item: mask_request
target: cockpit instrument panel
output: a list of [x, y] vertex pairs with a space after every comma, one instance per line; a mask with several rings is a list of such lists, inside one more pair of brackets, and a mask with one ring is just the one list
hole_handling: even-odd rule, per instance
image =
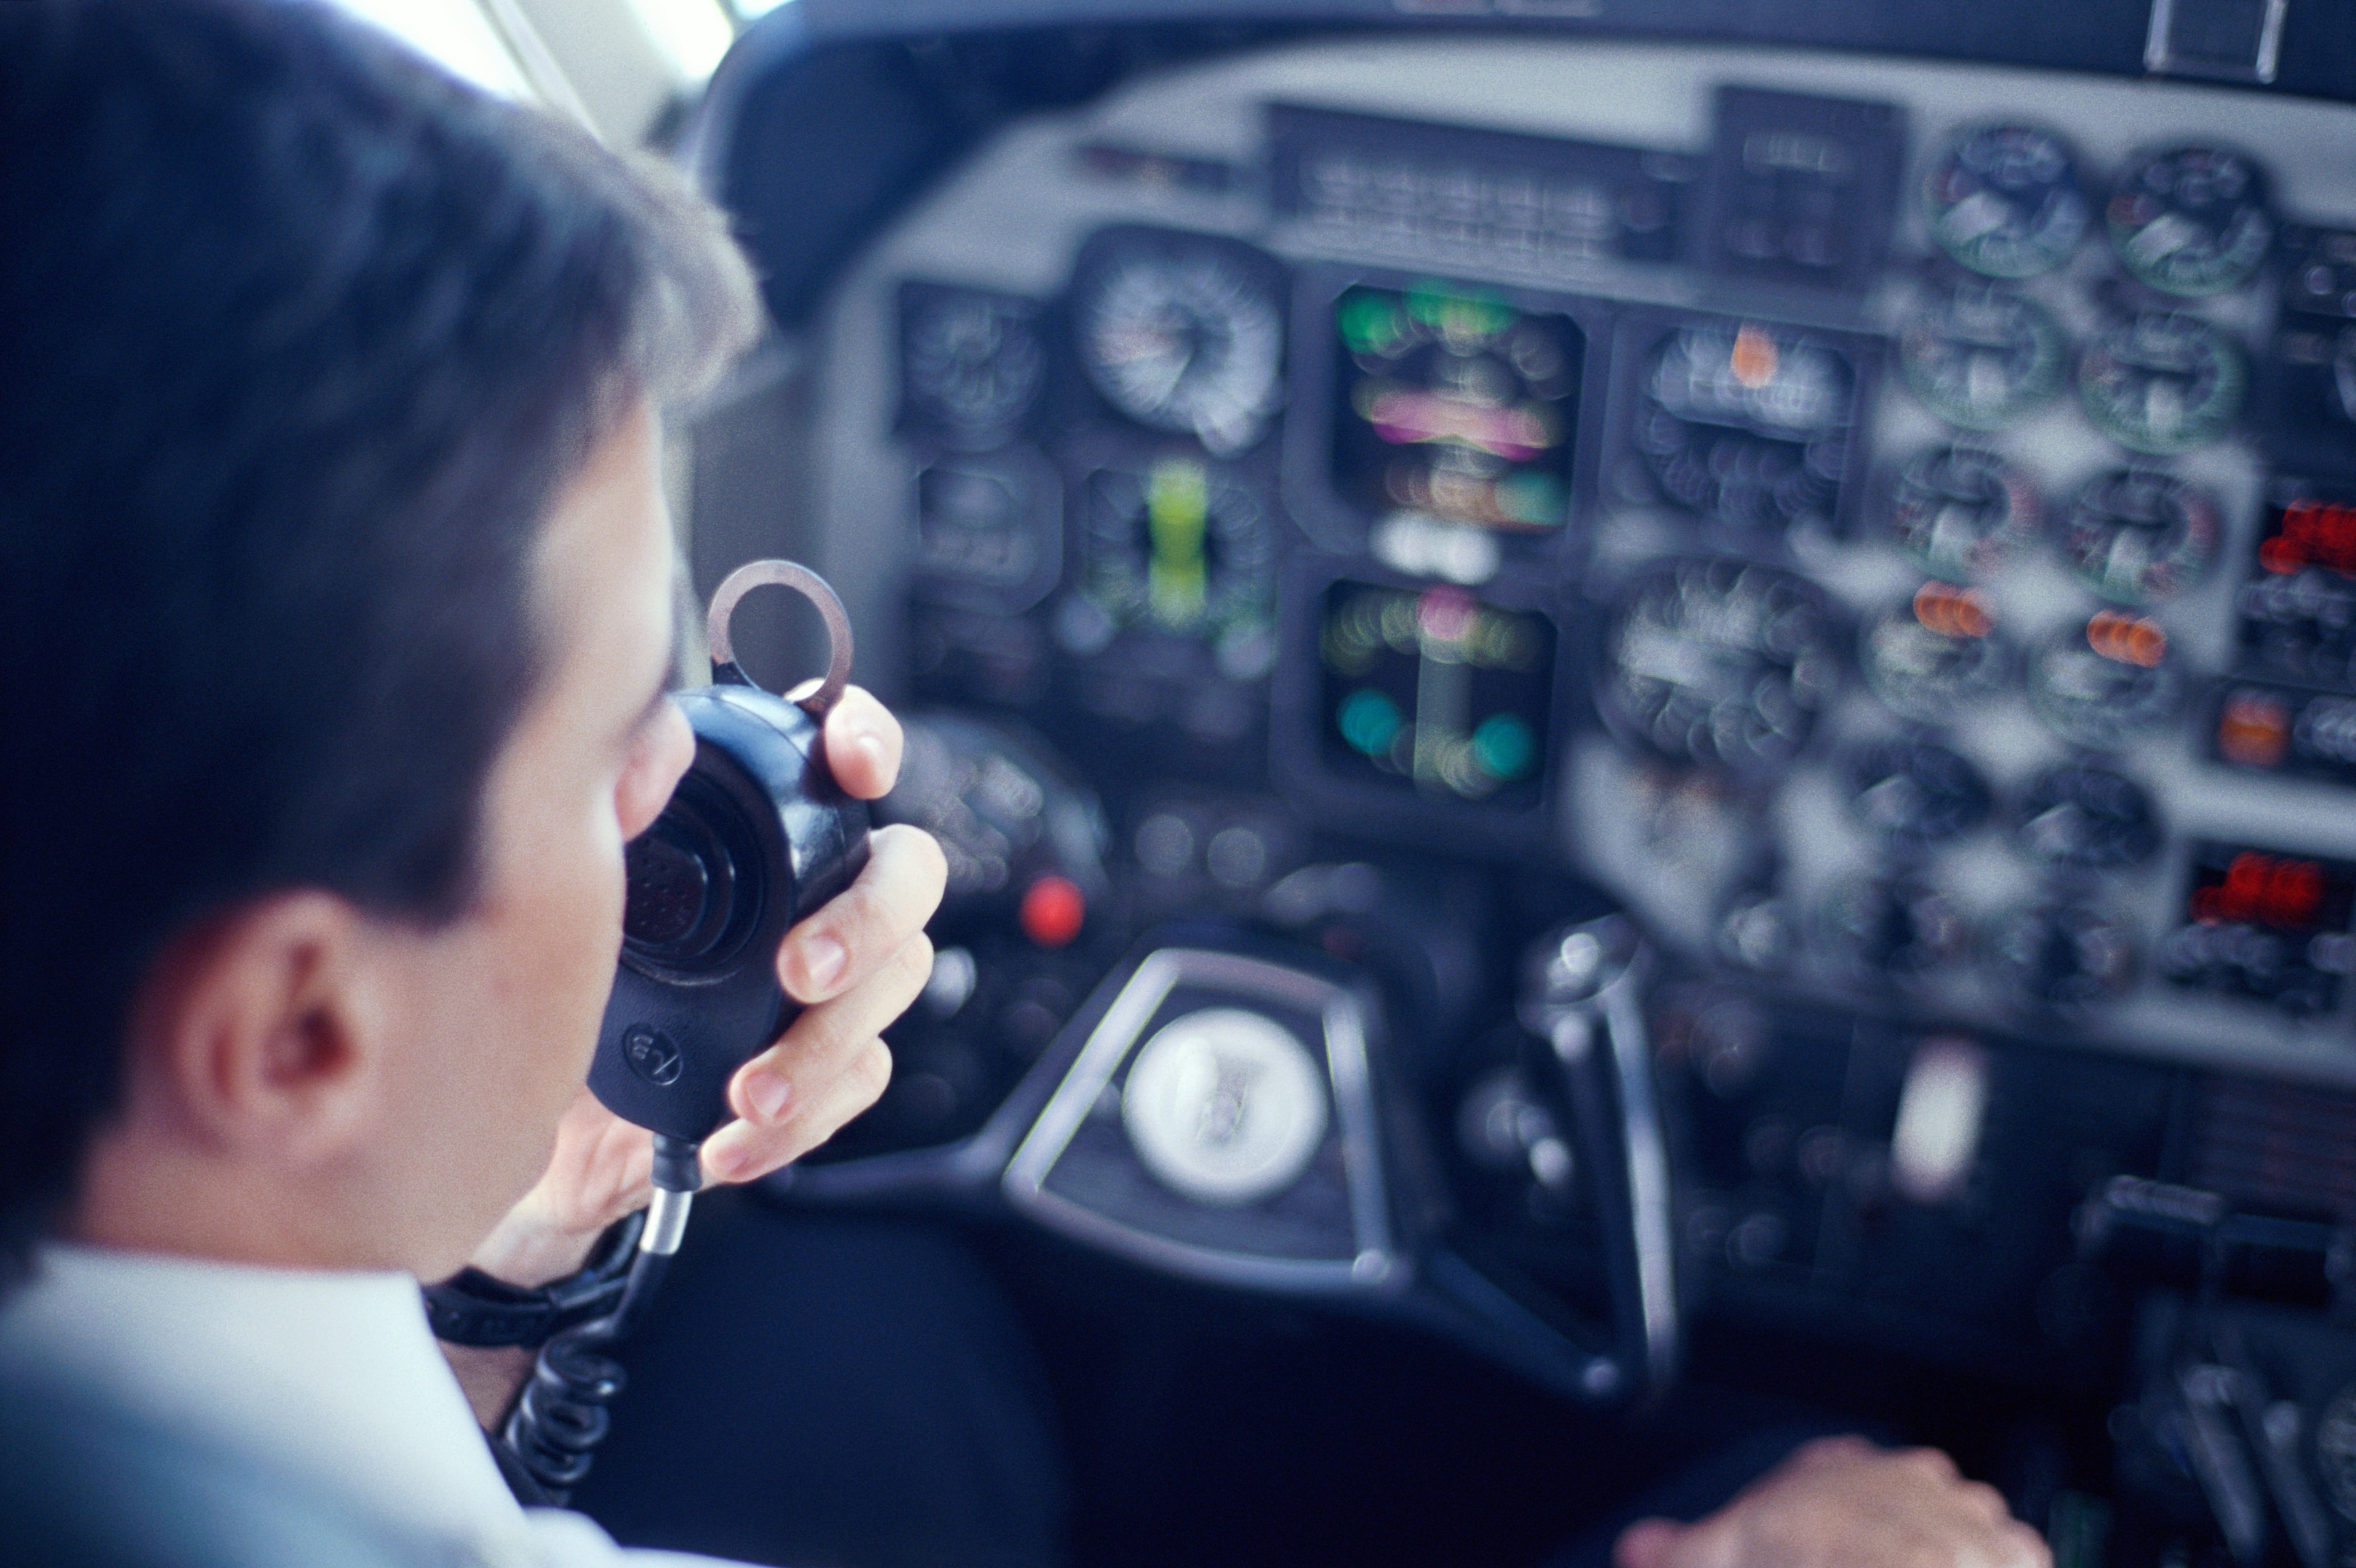
[[2269, 1063], [2356, 1081], [2356, 987], [2346, 987], [2356, 777], [2356, 183], [2342, 107], [2192, 86], [1624, 42], [1434, 35], [1288, 44], [1136, 78], [1095, 104], [1022, 123], [977, 151], [847, 273], [821, 344], [819, 512], [845, 544], [899, 517], [909, 549], [827, 563], [871, 617], [909, 606], [915, 695], [1012, 710], [1085, 759], [1117, 805], [1136, 767], [1301, 810], [1327, 834], [1429, 856], [1504, 859], [1599, 884], [1693, 963], [1747, 971], [1742, 983], [1940, 1026], [1975, 1018], [2131, 1050]]

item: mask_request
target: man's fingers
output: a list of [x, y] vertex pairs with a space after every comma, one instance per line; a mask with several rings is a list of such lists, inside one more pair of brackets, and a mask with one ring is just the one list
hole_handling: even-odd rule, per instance
[[946, 883], [946, 863], [938, 845], [925, 831], [903, 824], [876, 828], [870, 836], [870, 861], [851, 886], [792, 929], [782, 944], [776, 960], [780, 982], [791, 997], [805, 1003], [820, 1003], [852, 989], [926, 923], [938, 904]]
[[857, 1047], [818, 1093], [802, 1097], [779, 1123], [761, 1125], [743, 1119], [730, 1123], [703, 1145], [704, 1169], [711, 1179], [734, 1182], [750, 1180], [781, 1168], [824, 1143], [845, 1124], [874, 1103], [888, 1083], [893, 1064], [889, 1050], [880, 1039], [868, 1039]]
[[827, 763], [838, 784], [853, 797], [873, 800], [888, 793], [895, 781], [902, 756], [903, 731], [896, 719], [867, 690], [849, 686], [826, 717], [823, 729]]
[[841, 997], [809, 1008], [776, 1043], [740, 1069], [730, 1085], [729, 1103], [739, 1116], [755, 1125], [774, 1125], [801, 1115], [800, 1101], [844, 1068], [857, 1051], [907, 1008], [930, 977], [933, 952], [929, 939], [919, 931], [904, 940], [868, 981]]

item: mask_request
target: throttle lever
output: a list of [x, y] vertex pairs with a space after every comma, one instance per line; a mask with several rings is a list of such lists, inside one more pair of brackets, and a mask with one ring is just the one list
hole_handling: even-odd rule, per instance
[[1554, 1068], [1566, 1087], [1583, 1164], [1596, 1175], [1590, 1184], [1602, 1223], [1615, 1347], [1624, 1379], [1654, 1390], [1664, 1386], [1676, 1374], [1681, 1344], [1673, 1203], [1666, 1140], [1654, 1081], [1642, 989], [1654, 964], [1651, 950], [1624, 916], [1612, 915], [1566, 927], [1535, 944], [1526, 960], [1519, 1014], [1526, 1028], [1549, 1045]]

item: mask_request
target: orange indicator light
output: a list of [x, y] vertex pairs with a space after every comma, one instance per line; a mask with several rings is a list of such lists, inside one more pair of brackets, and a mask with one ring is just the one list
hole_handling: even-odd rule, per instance
[[1731, 352], [1730, 368], [1736, 380], [1746, 389], [1756, 390], [1769, 384], [1776, 374], [1780, 357], [1773, 340], [1765, 330], [1754, 325], [1744, 325], [1738, 331]]
[[1919, 622], [1931, 630], [1949, 637], [1978, 638], [1987, 636], [1993, 628], [1993, 619], [1980, 596], [1971, 590], [1933, 581], [1922, 585], [1912, 600], [1912, 609]]
[[2147, 668], [2157, 667], [2165, 656], [2169, 644], [2166, 633], [2151, 621], [2115, 611], [2104, 611], [2094, 615], [2088, 624], [2086, 635], [2090, 647], [2105, 658]]

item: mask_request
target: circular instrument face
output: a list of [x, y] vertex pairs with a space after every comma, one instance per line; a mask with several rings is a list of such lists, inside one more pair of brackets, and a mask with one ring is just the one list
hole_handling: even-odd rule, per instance
[[1901, 368], [1910, 389], [1928, 408], [1951, 423], [1969, 430], [1994, 430], [2017, 422], [2058, 395], [2066, 379], [2068, 341], [2060, 325], [2044, 307], [2019, 293], [1992, 286], [1965, 284], [1934, 299], [1909, 321], [1898, 342]]
[[2186, 452], [2221, 438], [2240, 411], [2249, 378], [2244, 354], [2221, 330], [2197, 315], [2182, 312], [2147, 312], [2112, 326], [2093, 340], [2079, 361], [2079, 392], [2088, 418], [2108, 436], [2132, 451], [2164, 455]]
[[2274, 240], [2274, 222], [2268, 212], [2265, 176], [2247, 156], [2213, 145], [2192, 144], [2149, 152], [2132, 161], [2120, 179], [2105, 211], [2111, 242], [2122, 264], [2135, 278], [2161, 292], [2192, 298], [2225, 293], [2245, 283], [2265, 260]]
[[947, 288], [911, 299], [905, 318], [903, 350], [905, 394], [910, 412], [967, 444], [993, 443], [1021, 424], [1044, 386], [1046, 358], [1038, 333], [1035, 307], [1027, 303]]
[[1116, 252], [1076, 283], [1073, 319], [1079, 357], [1090, 382], [1118, 411], [1150, 429], [1195, 436], [1216, 455], [1239, 452], [1258, 442], [1279, 400], [1283, 332], [1281, 309], [1270, 281], [1224, 245], [1173, 243]]
[[1900, 547], [1930, 571], [1948, 579], [1979, 578], [1996, 568], [2014, 546], [2035, 532], [2040, 514], [2036, 493], [2020, 471], [1995, 453], [1977, 447], [1941, 447], [1920, 453], [1906, 464], [1890, 493], [1889, 523]]
[[1987, 947], [1997, 973], [2019, 997], [2038, 1008], [2067, 1012], [2083, 1010], [2118, 996], [2133, 982], [2137, 959], [2131, 923], [2108, 912], [2083, 906], [2050, 906], [2016, 910], [1993, 923]]
[[2158, 848], [2161, 836], [2156, 810], [2145, 791], [2127, 778], [2105, 769], [2072, 764], [2052, 769], [2031, 783], [2020, 800], [2019, 840], [2028, 854], [2046, 864], [2099, 870], [2126, 869], [2147, 861]]
[[2183, 670], [2164, 633], [2150, 622], [2113, 612], [2098, 613], [2083, 631], [2063, 635], [2037, 654], [2028, 675], [2032, 707], [2047, 725], [2064, 739], [2092, 749], [2115, 749], [2137, 735], [2165, 726], [2179, 709], [2186, 683]]
[[1969, 832], [1987, 818], [1993, 793], [1975, 767], [1956, 752], [1933, 742], [1891, 741], [1864, 746], [1848, 760], [1851, 812], [1864, 827], [1889, 838], [1920, 844], [1945, 841]]
[[1082, 542], [1081, 590], [1120, 626], [1150, 626], [1172, 633], [1216, 635], [1244, 623], [1267, 620], [1274, 599], [1275, 539], [1265, 511], [1248, 492], [1187, 458], [1168, 458], [1141, 474], [1119, 470], [1100, 470], [1088, 480]]
[[1678, 327], [1661, 346], [1644, 379], [1644, 404], [1637, 415], [1635, 441], [1667, 500], [1700, 517], [1741, 527], [1780, 532], [1803, 517], [1828, 516], [1835, 507], [1847, 458], [1855, 376], [1845, 355], [1795, 329], [1706, 320]]
[[1869, 624], [1858, 635], [1858, 661], [1869, 686], [1894, 712], [1926, 722], [1944, 722], [1999, 692], [2008, 677], [2014, 660], [1977, 594], [1945, 584], [1927, 584], [1909, 602]]
[[1966, 955], [1969, 945], [1969, 929], [1950, 901], [1934, 890], [1917, 882], [1859, 876], [1837, 884], [1826, 897], [1820, 914], [1821, 939], [1843, 965], [1862, 978], [1907, 980], [1951, 965]]
[[1743, 773], [1767, 772], [1787, 763], [1804, 744], [1837, 682], [1839, 635], [1833, 613], [1815, 586], [1783, 571], [1731, 560], [1689, 560], [1654, 570], [1625, 595], [1606, 634], [1609, 671], [1601, 691], [1608, 711], [1629, 731], [1673, 760], [1723, 766]]
[[2067, 260], [2090, 227], [2093, 212], [2067, 148], [2051, 133], [2022, 124], [1994, 124], [1965, 132], [1929, 172], [1922, 191], [1933, 239], [1954, 260], [1975, 272], [1997, 278], [2021, 278], [2050, 271]]
[[1308, 1048], [1290, 1030], [1259, 1013], [1220, 1007], [1191, 1012], [1163, 1026], [1141, 1048], [1128, 1075], [1121, 1099], [1122, 1120], [1139, 1157], [1156, 1178], [1182, 1196], [1205, 1204], [1239, 1205], [1271, 1197], [1291, 1186], [1304, 1173], [1323, 1139], [1329, 1118], [1323, 1075]]
[[2055, 540], [2062, 558], [2081, 581], [2102, 596], [2130, 606], [2158, 603], [2184, 592], [2205, 573], [2219, 550], [2222, 517], [2216, 499], [2204, 489], [2169, 475], [2145, 469], [2122, 469], [2102, 475], [2087, 485], [2059, 517]]

